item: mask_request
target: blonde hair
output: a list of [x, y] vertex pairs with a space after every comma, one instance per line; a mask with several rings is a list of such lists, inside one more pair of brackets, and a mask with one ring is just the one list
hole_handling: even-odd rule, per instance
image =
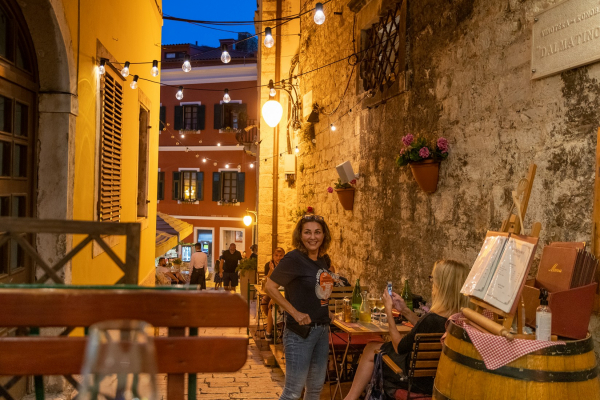
[[452, 260], [439, 260], [434, 265], [432, 274], [433, 278], [433, 284], [436, 289], [432, 298], [432, 305], [431, 310], [439, 315], [448, 316], [459, 312], [464, 307], [468, 307], [468, 298], [459, 292], [460, 291], [469, 273], [469, 267], [462, 263]]

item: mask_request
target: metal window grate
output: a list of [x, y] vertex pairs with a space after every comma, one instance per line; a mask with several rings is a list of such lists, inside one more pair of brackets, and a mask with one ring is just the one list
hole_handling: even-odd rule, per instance
[[395, 4], [384, 16], [380, 17], [380, 21], [366, 31], [364, 44], [365, 54], [361, 66], [361, 74], [364, 90], [381, 90], [392, 85], [396, 80], [399, 72], [404, 70], [405, 64], [406, 20], [406, 0]]
[[121, 198], [121, 162], [122, 128], [123, 88], [110, 74], [105, 73], [102, 82], [102, 123], [100, 165], [100, 177], [98, 209], [99, 221], [120, 222]]

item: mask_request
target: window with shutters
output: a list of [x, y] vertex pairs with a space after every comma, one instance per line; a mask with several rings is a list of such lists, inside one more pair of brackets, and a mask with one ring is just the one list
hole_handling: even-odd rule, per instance
[[194, 202], [203, 200], [204, 192], [203, 188], [204, 184], [204, 172], [193, 170], [181, 170], [183, 171], [173, 172], [173, 199], [185, 202]]
[[197, 103], [192, 104], [184, 104], [174, 107], [174, 129], [177, 131], [200, 131], [205, 129], [205, 106]]
[[121, 213], [121, 167], [122, 125], [123, 91], [122, 85], [107, 72], [102, 75], [101, 86], [102, 105], [101, 116], [100, 161], [98, 208], [99, 221], [119, 222]]
[[238, 132], [242, 129], [246, 128], [248, 119], [247, 116], [247, 104], [229, 102], [229, 103], [215, 104], [215, 115], [214, 128], [219, 130], [220, 133]]
[[163, 171], [159, 171], [158, 173], [157, 188], [157, 200], [164, 200], [165, 182], [165, 172]]
[[222, 200], [226, 202], [237, 202], [237, 172], [222, 172]]
[[245, 173], [232, 171], [213, 172], [213, 201], [225, 203], [239, 203], [245, 201]]

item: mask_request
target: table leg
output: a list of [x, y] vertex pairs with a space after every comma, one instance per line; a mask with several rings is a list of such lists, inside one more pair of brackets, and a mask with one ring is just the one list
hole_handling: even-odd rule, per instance
[[[346, 373], [346, 368], [345, 366], [350, 344], [351, 344], [351, 336], [352, 335], [348, 334], [348, 340], [347, 344], [342, 361], [341, 368], [343, 368], [342, 371], [342, 377], [347, 378]], [[340, 391], [341, 393], [341, 388]]]
[[333, 339], [333, 334], [330, 329], [329, 331], [330, 343], [331, 343], [333, 358], [336, 376], [336, 388], [332, 396], [331, 395], [331, 400], [332, 400], [336, 397], [335, 396], [339, 389], [340, 396], [340, 400], [343, 400], [343, 397], [341, 385], [341, 377], [338, 368], [336, 356], [335, 351], [335, 347]]

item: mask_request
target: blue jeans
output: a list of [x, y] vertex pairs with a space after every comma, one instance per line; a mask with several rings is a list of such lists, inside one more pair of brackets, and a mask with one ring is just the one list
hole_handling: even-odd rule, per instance
[[329, 336], [328, 338], [329, 327], [321, 325], [312, 328], [308, 337], [304, 339], [287, 329], [285, 329], [283, 337], [286, 366], [285, 387], [279, 400], [295, 400], [299, 399], [302, 393], [302, 388], [306, 388], [303, 400], [319, 400], [321, 391], [325, 381], [329, 350]]

